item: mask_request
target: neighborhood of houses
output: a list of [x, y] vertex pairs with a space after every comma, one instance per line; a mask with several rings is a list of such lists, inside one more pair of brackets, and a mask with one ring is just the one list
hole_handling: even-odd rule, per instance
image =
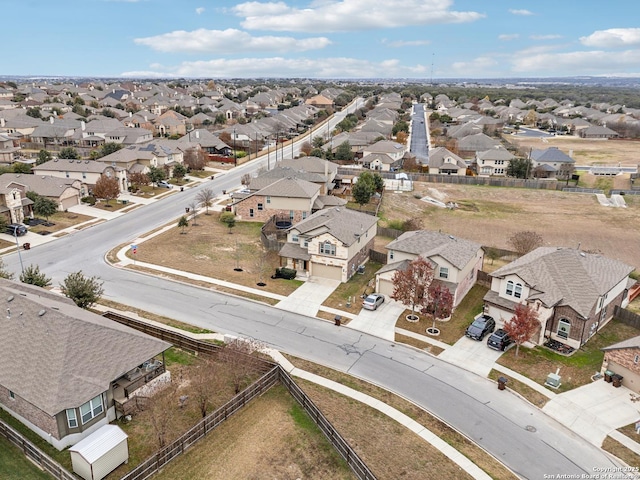
[[[132, 190], [131, 175], [161, 168], [170, 179], [174, 168], [195, 152], [212, 161], [237, 164], [239, 149], [256, 153], [305, 132], [322, 116], [344, 105], [344, 89], [315, 90], [312, 86], [270, 89], [236, 88], [196, 83], [184, 87], [159, 83], [48, 84], [42, 83], [0, 88], [0, 162], [6, 165], [27, 164], [33, 173], [3, 173], [0, 177], [0, 211], [9, 223], [21, 223], [34, 216], [33, 201], [26, 196], [29, 190], [55, 201], [62, 212], [82, 203], [103, 177], [116, 179], [121, 194]], [[498, 136], [513, 125], [531, 125], [555, 133], [605, 139], [619, 137], [610, 125], [638, 126], [640, 111], [617, 105], [573, 106], [570, 101], [509, 102], [483, 100], [459, 105], [444, 95], [424, 95], [419, 101], [429, 106], [436, 116], [430, 133], [433, 144], [426, 159], [416, 160], [395, 128], [401, 120], [402, 95], [389, 92], [370, 105], [355, 129], [330, 132], [310, 141], [310, 150], [298, 158], [283, 159], [243, 180], [242, 190], [234, 191], [226, 208], [242, 220], [271, 224], [282, 267], [294, 268], [300, 278], [318, 277], [347, 282], [368, 262], [377, 232], [378, 217], [348, 207], [350, 192], [362, 171], [397, 172], [412, 164], [417, 171], [446, 176], [506, 177], [519, 153], [507, 147]], [[0, 405], [59, 450], [77, 444], [122, 414], [119, 404], [150, 383], [167, 381], [164, 355], [170, 344], [76, 307], [71, 301], [37, 287], [1, 279], [7, 314], [2, 325], [4, 344], [0, 357]], [[495, 318], [498, 329], [513, 317], [517, 306], [525, 302], [536, 311], [539, 324], [528, 342], [539, 346], [552, 339], [577, 350], [613, 318], [615, 308], [629, 304], [634, 267], [602, 255], [573, 248], [546, 246], [535, 249], [490, 273], [490, 288], [484, 298], [483, 313]], [[418, 258], [426, 259], [434, 270], [434, 281], [450, 291], [454, 309], [477, 282], [485, 260], [484, 246], [461, 237], [426, 229], [405, 232], [386, 245], [386, 262], [375, 274], [375, 291], [389, 298], [394, 295], [394, 277]], [[607, 347], [603, 367], [623, 373], [623, 384], [637, 392], [640, 387], [640, 337]], [[527, 151], [532, 176], [551, 181], [564, 180], [574, 173], [574, 159], [557, 147]], [[122, 147], [96, 160], [89, 154], [109, 142]], [[63, 148], [76, 148], [82, 158], [57, 158]], [[53, 152], [50, 160], [38, 162], [35, 154], [42, 149]]]

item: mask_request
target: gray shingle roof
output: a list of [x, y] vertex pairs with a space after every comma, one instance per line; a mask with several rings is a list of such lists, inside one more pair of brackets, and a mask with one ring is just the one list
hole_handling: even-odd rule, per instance
[[292, 228], [299, 231], [303, 235], [307, 234], [316, 235], [324, 233], [328, 233], [347, 246], [357, 241], [360, 235], [368, 231], [371, 227], [377, 223], [377, 217], [353, 210], [339, 207], [329, 209], [319, 210], [306, 219], [294, 225]]
[[462, 269], [476, 256], [481, 245], [471, 241], [435, 231], [420, 230], [416, 231], [406, 232], [385, 247], [389, 250], [393, 250], [421, 256], [425, 258], [430, 259], [436, 256], [440, 256], [457, 268]]
[[256, 195], [296, 198], [313, 198], [313, 196], [318, 194], [320, 187], [319, 185], [303, 180], [295, 178], [282, 178], [272, 183], [258, 191]]
[[538, 299], [548, 307], [565, 305], [572, 308], [583, 317], [587, 318], [601, 296], [608, 292], [633, 271], [634, 267], [598, 254], [592, 254], [569, 248], [540, 247], [493, 272], [491, 276], [501, 278], [514, 274], [539, 293], [532, 293], [529, 299]]
[[550, 147], [543, 150], [532, 150], [530, 155], [532, 160], [539, 162], [556, 162], [571, 163], [575, 163], [574, 159], [573, 159], [568, 155], [563, 152], [557, 147]]
[[77, 407], [99, 394], [109, 389], [110, 382], [170, 347], [167, 343], [77, 307], [69, 300], [41, 288], [0, 279], [0, 291], [9, 315], [3, 315], [1, 322], [3, 347], [0, 351], [0, 384], [47, 413], [53, 416], [67, 408]]

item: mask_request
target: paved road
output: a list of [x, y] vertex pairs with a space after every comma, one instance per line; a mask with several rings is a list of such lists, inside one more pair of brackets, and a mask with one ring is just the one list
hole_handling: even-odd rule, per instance
[[[591, 474], [593, 467], [616, 466], [603, 453], [512, 393], [498, 390], [492, 382], [416, 350], [326, 322], [203, 289], [108, 266], [102, 257], [112, 246], [132, 241], [141, 234], [180, 216], [200, 188], [210, 185], [217, 191], [238, 186], [240, 176], [255, 167], [243, 165], [235, 171], [194, 189], [181, 192], [116, 219], [69, 235], [22, 253], [25, 265], [36, 264], [58, 284], [69, 273], [82, 269], [86, 275], [99, 275], [105, 282], [105, 297], [123, 303], [216, 331], [256, 338], [278, 349], [357, 376], [393, 391], [440, 417], [468, 436], [524, 478], [536, 479], [548, 474]], [[19, 271], [17, 254], [4, 257], [9, 269]]]
[[426, 120], [425, 115], [424, 104], [416, 103], [414, 106], [414, 110], [411, 119], [411, 129], [410, 152], [416, 157], [418, 162], [422, 164], [428, 164], [429, 150]]

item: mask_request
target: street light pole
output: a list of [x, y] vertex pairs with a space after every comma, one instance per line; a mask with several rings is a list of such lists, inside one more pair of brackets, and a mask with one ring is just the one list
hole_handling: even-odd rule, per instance
[[234, 166], [237, 166], [237, 162], [236, 143], [236, 131], [234, 127], [233, 132], [233, 142], [234, 160]]
[[14, 236], [16, 243], [19, 260], [21, 268], [21, 272], [24, 273], [24, 268], [22, 259], [21, 254], [19, 242], [18, 243], [17, 231], [18, 230], [14, 229]]

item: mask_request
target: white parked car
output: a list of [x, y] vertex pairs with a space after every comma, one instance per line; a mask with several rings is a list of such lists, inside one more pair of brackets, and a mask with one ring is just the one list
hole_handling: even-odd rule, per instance
[[374, 293], [367, 296], [363, 301], [362, 305], [364, 309], [372, 310], [376, 310], [383, 303], [385, 299], [383, 295], [376, 293]]
[[161, 188], [166, 188], [170, 189], [174, 186], [166, 181], [162, 180], [158, 182], [157, 181], [157, 186]]

